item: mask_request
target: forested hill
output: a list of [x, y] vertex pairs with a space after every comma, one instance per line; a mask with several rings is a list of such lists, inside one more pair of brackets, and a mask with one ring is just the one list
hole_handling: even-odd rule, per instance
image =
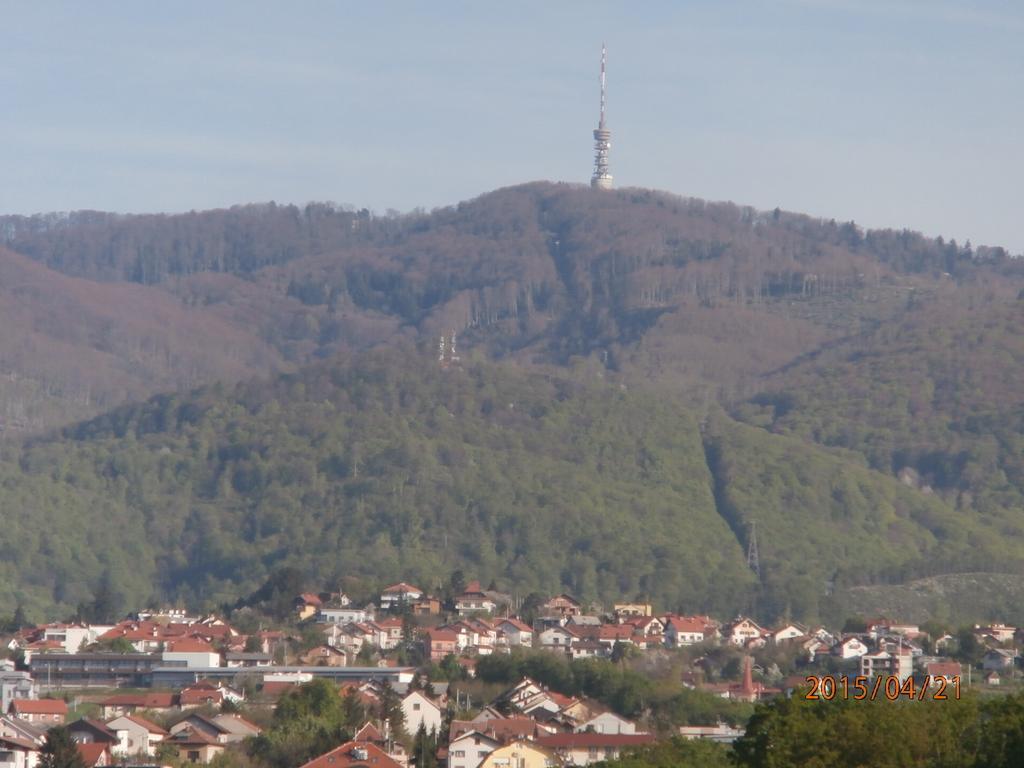
[[[667, 608], [812, 617], [841, 607], [842, 593], [863, 601], [869, 586], [911, 580], [941, 589], [945, 574], [1018, 572], [1024, 556], [1024, 346], [1024, 261], [1003, 250], [801, 216], [631, 189], [604, 193], [573, 185], [536, 183], [501, 190], [437, 211], [383, 216], [326, 205], [259, 205], [173, 216], [88, 213], [0, 219], [0, 368], [0, 539], [5, 555], [0, 606], [74, 607], [108, 571], [128, 601], [179, 596], [214, 602], [236, 598], [285, 562], [317, 572], [436, 581], [454, 564], [509, 589], [572, 590], [590, 598], [647, 595]], [[436, 370], [437, 338], [454, 330], [466, 370]], [[755, 521], [761, 547], [763, 584], [755, 584], [742, 556]], [[1003, 599], [993, 603], [1023, 622], [1024, 598]], [[972, 594], [970, 578], [957, 581], [959, 594]]]
[[[21, 377], [19, 388], [0, 381], [0, 423], [5, 412], [8, 435], [92, 416], [113, 403], [183, 385], [165, 370], [190, 371], [190, 383], [248, 376], [257, 360], [270, 372], [347, 351], [455, 330], [463, 347], [495, 359], [563, 365], [590, 357], [633, 383], [651, 383], [714, 398], [746, 396], [760, 388], [759, 377], [837, 340], [868, 331], [928, 304], [1010, 301], [1024, 288], [1024, 268], [1001, 248], [974, 247], [902, 231], [864, 231], [852, 222], [838, 223], [775, 210], [771, 212], [635, 189], [603, 193], [573, 185], [536, 183], [501, 190], [434, 212], [384, 216], [327, 205], [254, 205], [182, 215], [119, 215], [90, 212], [30, 217], [0, 216], [0, 244], [45, 266], [55, 285], [104, 296], [105, 323], [58, 349], [44, 337], [31, 349], [0, 350], [0, 372]], [[205, 358], [193, 362], [173, 339], [200, 338], [193, 329], [203, 324], [231, 329], [235, 357], [245, 365], [217, 366]], [[127, 388], [97, 373], [86, 397], [75, 385], [81, 371], [131, 371], [139, 385]], [[157, 330], [141, 323], [135, 296], [150, 296], [154, 307], [171, 304]], [[12, 314], [17, 298], [0, 292], [0, 317]], [[96, 366], [97, 351], [108, 357]]]
[[[213, 606], [251, 592], [278, 566], [295, 566], [319, 582], [360, 576], [367, 590], [398, 579], [434, 586], [457, 567], [501, 589], [518, 592], [571, 590], [586, 599], [650, 598], [664, 608], [727, 614], [752, 608], [758, 615], [816, 617], [828, 610], [827, 582], [855, 585], [919, 574], [940, 555], [950, 568], [1018, 567], [1021, 538], [1003, 538], [979, 521], [960, 521], [953, 509], [890, 478], [794, 440], [735, 423], [719, 412], [695, 413], [669, 400], [612, 385], [480, 363], [442, 371], [431, 354], [408, 349], [319, 363], [292, 374], [226, 387], [217, 384], [186, 396], [164, 395], [8, 451], [0, 465], [0, 550], [4, 551], [0, 610], [24, 601], [38, 615], [86, 603], [101, 580], [113, 587], [125, 606], [174, 597]], [[759, 585], [745, 563], [745, 535], [751, 519], [759, 523], [764, 583]]]

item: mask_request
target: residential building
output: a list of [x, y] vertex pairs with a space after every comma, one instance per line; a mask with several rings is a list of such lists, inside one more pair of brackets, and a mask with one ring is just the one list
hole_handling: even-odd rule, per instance
[[478, 613], [492, 613], [498, 605], [483, 591], [478, 581], [471, 581], [462, 594], [457, 596], [454, 601], [454, 607], [457, 614], [463, 616]]
[[459, 636], [453, 631], [441, 629], [429, 629], [422, 632], [424, 647], [424, 655], [433, 661], [439, 661], [449, 654], [457, 653]]
[[599, 762], [618, 759], [624, 749], [634, 748], [653, 743], [656, 739], [652, 734], [610, 734], [587, 732], [579, 733], [562, 733], [536, 739], [536, 745], [552, 750], [566, 765], [584, 766]]
[[573, 729], [577, 732], [591, 732], [609, 734], [637, 734], [636, 724], [612, 712], [602, 712], [581, 723]]
[[503, 744], [501, 740], [478, 731], [469, 731], [449, 740], [448, 752], [448, 768], [477, 768], [488, 755]]
[[393, 610], [398, 608], [403, 605], [408, 605], [420, 599], [424, 596], [424, 592], [418, 588], [406, 583], [402, 582], [397, 584], [389, 586], [383, 590], [380, 596], [380, 604], [382, 609], [389, 610]]
[[913, 670], [913, 657], [911, 651], [907, 649], [895, 649], [891, 651], [882, 651], [871, 654], [865, 654], [860, 657], [859, 669], [862, 676], [872, 678], [878, 675], [895, 676], [902, 682], [912, 676]]
[[371, 766], [375, 768], [405, 768], [374, 743], [367, 741], [350, 741], [304, 764], [301, 768], [351, 768]]
[[68, 712], [67, 703], [61, 699], [13, 699], [9, 708], [9, 714], [35, 724], [43, 725], [47, 727], [64, 723]]
[[209, 643], [203, 640], [192, 638], [185, 639], [168, 642], [162, 654], [162, 660], [167, 664], [183, 663], [188, 669], [217, 667], [221, 667], [221, 654]]
[[480, 764], [480, 768], [554, 768], [565, 763], [555, 750], [532, 741], [518, 740], [507, 745], [497, 748], [487, 755]]
[[506, 618], [497, 622], [495, 626], [499, 633], [498, 643], [512, 647], [528, 647], [532, 646], [533, 640], [533, 629], [518, 619], [514, 618]]
[[8, 736], [0, 736], [0, 768], [36, 768], [39, 762], [40, 745], [31, 740]]
[[169, 735], [165, 729], [137, 715], [124, 715], [114, 718], [106, 723], [106, 727], [117, 735], [118, 740], [111, 750], [115, 757], [128, 758], [151, 757], [155, 756], [157, 745]]
[[406, 734], [415, 735], [421, 726], [424, 726], [427, 733], [440, 733], [443, 720], [443, 713], [438, 704], [419, 691], [411, 691], [403, 698], [401, 706], [403, 711]]

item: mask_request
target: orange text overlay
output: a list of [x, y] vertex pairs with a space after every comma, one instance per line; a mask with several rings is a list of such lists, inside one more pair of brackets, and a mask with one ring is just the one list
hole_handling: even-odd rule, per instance
[[805, 678], [810, 688], [804, 695], [804, 699], [830, 701], [835, 699], [850, 700], [884, 700], [895, 701], [902, 699], [923, 701], [927, 699], [938, 700], [959, 699], [961, 691], [960, 677], [926, 676], [922, 680], [909, 677], [902, 679], [896, 676], [880, 675], [869, 678], [865, 676], [829, 675], [825, 676], [809, 676]]

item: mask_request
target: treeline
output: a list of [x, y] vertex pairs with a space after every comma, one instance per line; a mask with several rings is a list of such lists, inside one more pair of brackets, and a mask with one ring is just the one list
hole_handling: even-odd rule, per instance
[[227, 209], [179, 214], [150, 214], [136, 215], [83, 211], [61, 214], [0, 217], [0, 241], [13, 250], [32, 257], [63, 273], [100, 280], [120, 280], [148, 284], [158, 283], [172, 276], [182, 276], [204, 271], [249, 274], [269, 265], [281, 264], [303, 255], [341, 248], [360, 238], [361, 227], [371, 227], [372, 217], [367, 210], [356, 212], [321, 203], [298, 206], [269, 204], [240, 205]]
[[570, 660], [567, 656], [546, 651], [518, 650], [509, 655], [499, 654], [483, 657], [478, 661], [476, 677], [485, 682], [512, 685], [527, 677], [560, 693], [571, 696], [585, 696], [596, 700], [627, 718], [647, 717], [660, 733], [670, 732], [678, 725], [713, 725], [720, 721], [735, 724], [745, 723], [751, 712], [750, 705], [726, 700], [711, 693], [684, 687], [678, 680], [678, 669], [668, 668], [646, 672], [637, 671], [626, 663], [595, 659]]

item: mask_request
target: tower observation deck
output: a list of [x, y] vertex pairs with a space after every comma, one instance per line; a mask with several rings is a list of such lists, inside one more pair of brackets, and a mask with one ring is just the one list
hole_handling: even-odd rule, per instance
[[613, 178], [609, 171], [609, 162], [608, 157], [611, 144], [611, 132], [606, 125], [606, 47], [602, 45], [600, 72], [600, 115], [598, 127], [593, 131], [595, 154], [594, 169], [591, 181], [592, 188], [608, 190], [612, 188]]

